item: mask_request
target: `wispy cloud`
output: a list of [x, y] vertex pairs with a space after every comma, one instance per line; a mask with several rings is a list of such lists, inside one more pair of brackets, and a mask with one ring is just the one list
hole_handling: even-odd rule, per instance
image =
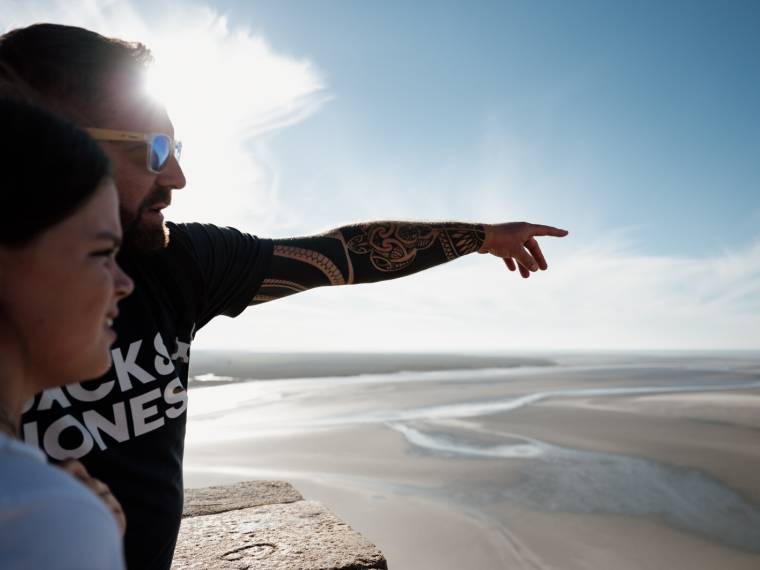
[[155, 0], [148, 9], [126, 1], [85, 0], [61, 2], [19, 2], [0, 0], [0, 29], [5, 30], [42, 21], [82, 26], [106, 35], [145, 43], [153, 51], [156, 61], [151, 77], [155, 89], [165, 99], [179, 136], [184, 143], [183, 165], [189, 182], [187, 191], [178, 192], [169, 216], [176, 220], [213, 221], [267, 232], [286, 211], [277, 208], [278, 175], [274, 162], [270, 161], [264, 136], [308, 117], [327, 100], [326, 85], [321, 73], [310, 61], [281, 54], [263, 38], [242, 27], [232, 25], [224, 15], [203, 4]]

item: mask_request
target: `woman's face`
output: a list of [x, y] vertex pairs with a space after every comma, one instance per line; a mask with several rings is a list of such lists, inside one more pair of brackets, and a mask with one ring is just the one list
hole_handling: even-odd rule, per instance
[[111, 325], [117, 313], [117, 302], [132, 291], [133, 283], [116, 264], [115, 257], [121, 237], [116, 188], [111, 179], [107, 177], [84, 205], [72, 215], [44, 232], [31, 243], [20, 248], [0, 248], [0, 317], [19, 346], [26, 375], [33, 381], [35, 392], [48, 387], [94, 378], [106, 372], [110, 365], [110, 347], [116, 337]]

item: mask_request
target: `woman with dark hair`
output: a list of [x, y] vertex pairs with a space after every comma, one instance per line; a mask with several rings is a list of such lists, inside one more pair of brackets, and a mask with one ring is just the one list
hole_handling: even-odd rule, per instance
[[0, 568], [37, 568], [120, 569], [124, 567], [121, 541], [115, 518], [98, 497], [68, 474], [45, 463], [44, 453], [18, 440], [19, 421], [26, 402], [40, 391], [102, 375], [110, 367], [110, 346], [116, 337], [111, 327], [117, 312], [117, 302], [131, 292], [133, 284], [114, 261], [121, 237], [116, 190], [109, 173], [109, 162], [96, 143], [81, 130], [31, 105], [0, 96], [0, 465]]

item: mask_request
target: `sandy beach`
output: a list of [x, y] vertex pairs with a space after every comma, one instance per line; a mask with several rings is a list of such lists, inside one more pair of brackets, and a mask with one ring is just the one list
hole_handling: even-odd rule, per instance
[[319, 500], [384, 550], [392, 569], [524, 568], [528, 569], [759, 568], [760, 558], [760, 372], [752, 358], [637, 358], [552, 359], [550, 365], [533, 359], [524, 366], [401, 372], [318, 377], [229, 383], [191, 390], [185, 469], [185, 486], [192, 487], [256, 478], [290, 480], [307, 498]]

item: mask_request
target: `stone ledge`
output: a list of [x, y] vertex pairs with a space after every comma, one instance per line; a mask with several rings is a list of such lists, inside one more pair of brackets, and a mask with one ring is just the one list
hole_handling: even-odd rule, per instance
[[286, 481], [261, 481], [240, 482], [235, 484], [192, 489], [185, 489], [183, 518], [212, 514], [245, 508], [266, 505], [290, 503], [304, 499], [302, 495]]
[[186, 490], [186, 506], [172, 566], [173, 570], [370, 570], [387, 570], [387, 563], [382, 552], [317, 502], [304, 500], [290, 484], [277, 481], [254, 481], [225, 486]]

